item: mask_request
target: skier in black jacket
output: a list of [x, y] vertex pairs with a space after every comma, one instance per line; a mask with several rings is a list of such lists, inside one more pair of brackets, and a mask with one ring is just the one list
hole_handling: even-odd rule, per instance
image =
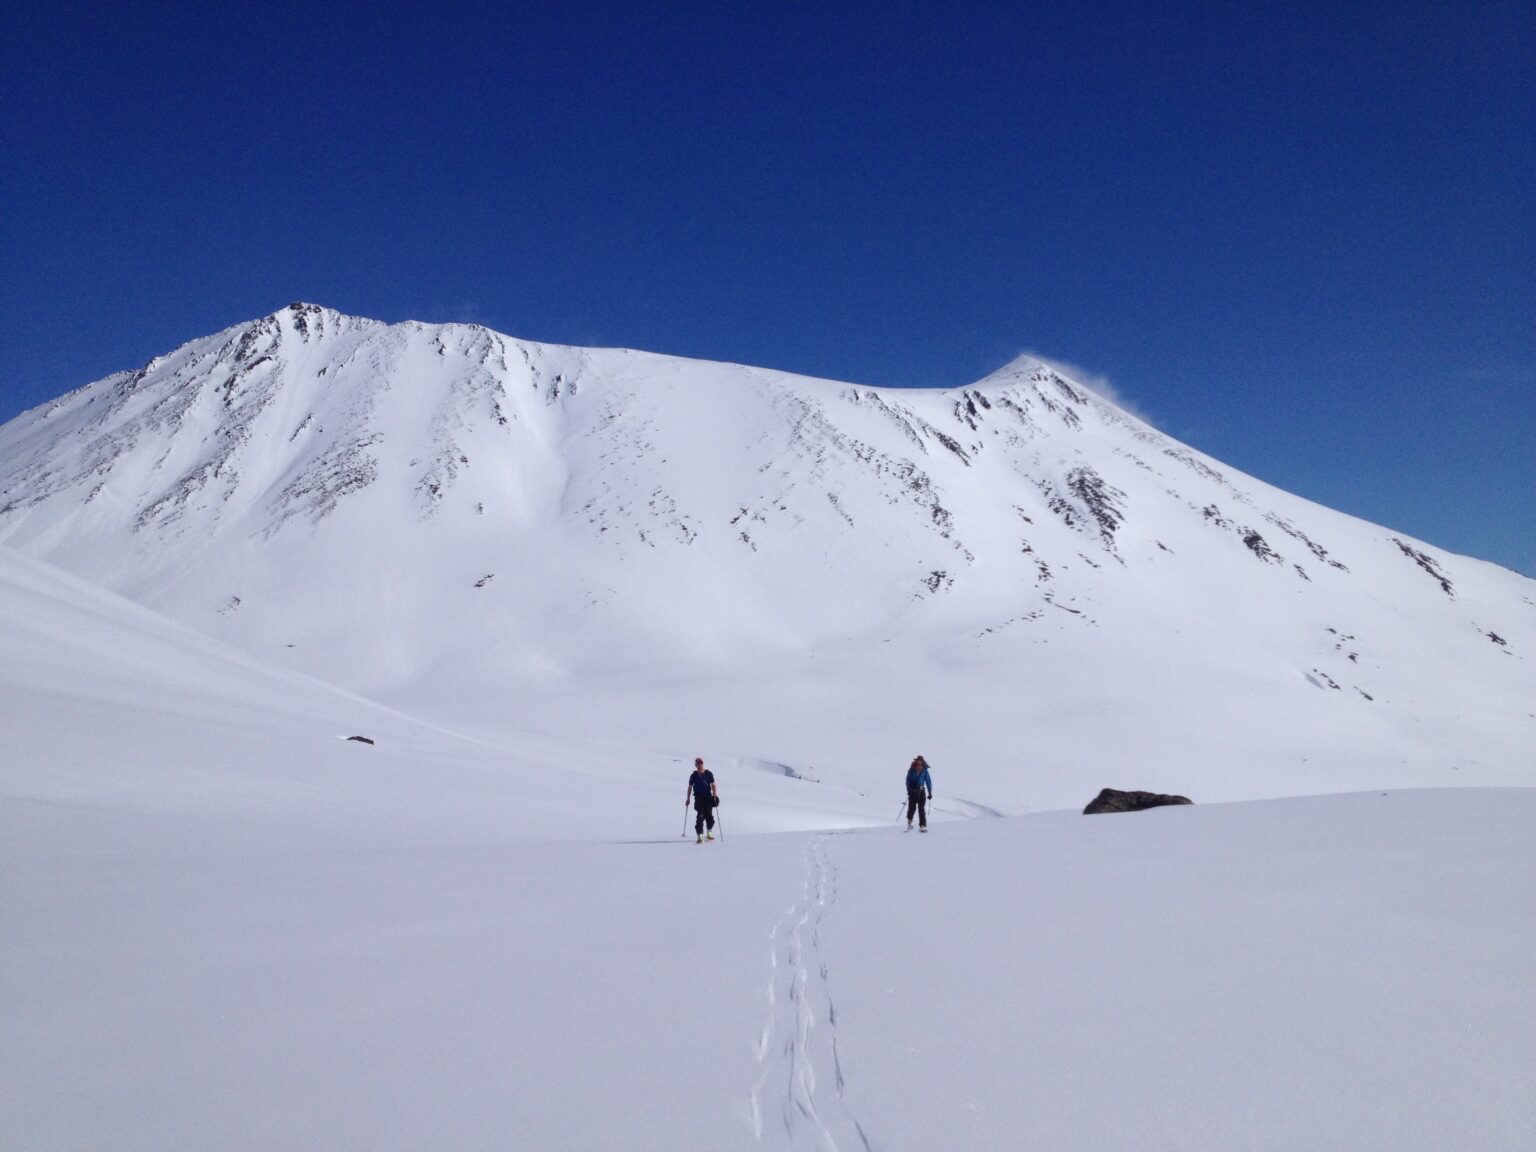
[[685, 810], [691, 800], [695, 810], [697, 842], [702, 843], [706, 840], [714, 840], [715, 821], [713, 811], [719, 800], [713, 773], [705, 768], [702, 758], [696, 758], [694, 770], [689, 779], [689, 792], [685, 800]]

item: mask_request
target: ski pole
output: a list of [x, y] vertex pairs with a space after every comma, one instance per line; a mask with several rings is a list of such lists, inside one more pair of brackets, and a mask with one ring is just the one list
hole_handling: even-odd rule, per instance
[[689, 800], [685, 797], [684, 826], [681, 835], [682, 838], [686, 838], [688, 816]]
[[713, 809], [715, 821], [719, 832], [719, 839], [723, 843], [723, 821], [719, 814], [719, 808], [717, 803]]

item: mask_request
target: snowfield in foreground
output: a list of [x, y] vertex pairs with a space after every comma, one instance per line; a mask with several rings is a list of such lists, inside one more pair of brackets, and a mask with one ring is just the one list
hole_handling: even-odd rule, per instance
[[9, 1149], [792, 1149], [1348, 1149], [1528, 1149], [1536, 1123], [1536, 912], [1527, 885], [1536, 868], [1536, 791], [1488, 789], [1375, 793], [1087, 817], [1071, 814], [941, 823], [927, 837], [893, 830], [742, 836], [703, 846], [646, 828], [634, 843], [446, 843], [402, 849], [361, 834], [351, 842], [245, 824], [6, 800], [3, 806], [3, 950], [0, 1144]]

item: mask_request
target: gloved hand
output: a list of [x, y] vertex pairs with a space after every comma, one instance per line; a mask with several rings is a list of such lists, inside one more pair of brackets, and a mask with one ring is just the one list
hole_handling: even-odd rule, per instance
[[927, 801], [931, 802], [933, 798], [931, 791], [927, 796]]
[[717, 796], [713, 797], [711, 803], [713, 807], [718, 807], [721, 802], [720, 798]]

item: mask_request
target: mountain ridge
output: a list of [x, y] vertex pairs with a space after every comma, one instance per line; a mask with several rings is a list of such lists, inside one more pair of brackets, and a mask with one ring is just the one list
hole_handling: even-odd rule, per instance
[[[1311, 745], [1283, 732], [1288, 709], [1349, 749], [1386, 730], [1373, 761], [1413, 763], [1405, 784], [1426, 783], [1464, 748], [1504, 783], [1534, 727], [1520, 699], [1535, 697], [1536, 583], [1282, 492], [1169, 437], [1036, 358], [1021, 357], [972, 385], [951, 389], [885, 389], [622, 349], [580, 349], [517, 340], [477, 325], [386, 324], [301, 302], [186, 344], [132, 372], [112, 375], [0, 426], [0, 540], [229, 642], [359, 692], [473, 725], [540, 727], [676, 750], [675, 727], [701, 729], [740, 754], [805, 767], [814, 753], [776, 726], [826, 733], [825, 709], [858, 718], [829, 748], [868, 776], [907, 715], [973, 756], [1001, 760], [1019, 728], [1005, 684], [1044, 698], [1023, 711], [1056, 760], [1130, 756], [1136, 743], [1082, 730], [1074, 718], [1097, 709], [1101, 726], [1195, 731], [1211, 710], [1234, 709], [1222, 755], [1241, 745], [1242, 717], [1280, 740], [1274, 756], [1295, 765]], [[718, 717], [693, 717], [676, 697], [709, 682]], [[999, 783], [1002, 808], [1036, 796], [1035, 783]], [[1413, 750], [1425, 708], [1442, 710], [1430, 747]]]

